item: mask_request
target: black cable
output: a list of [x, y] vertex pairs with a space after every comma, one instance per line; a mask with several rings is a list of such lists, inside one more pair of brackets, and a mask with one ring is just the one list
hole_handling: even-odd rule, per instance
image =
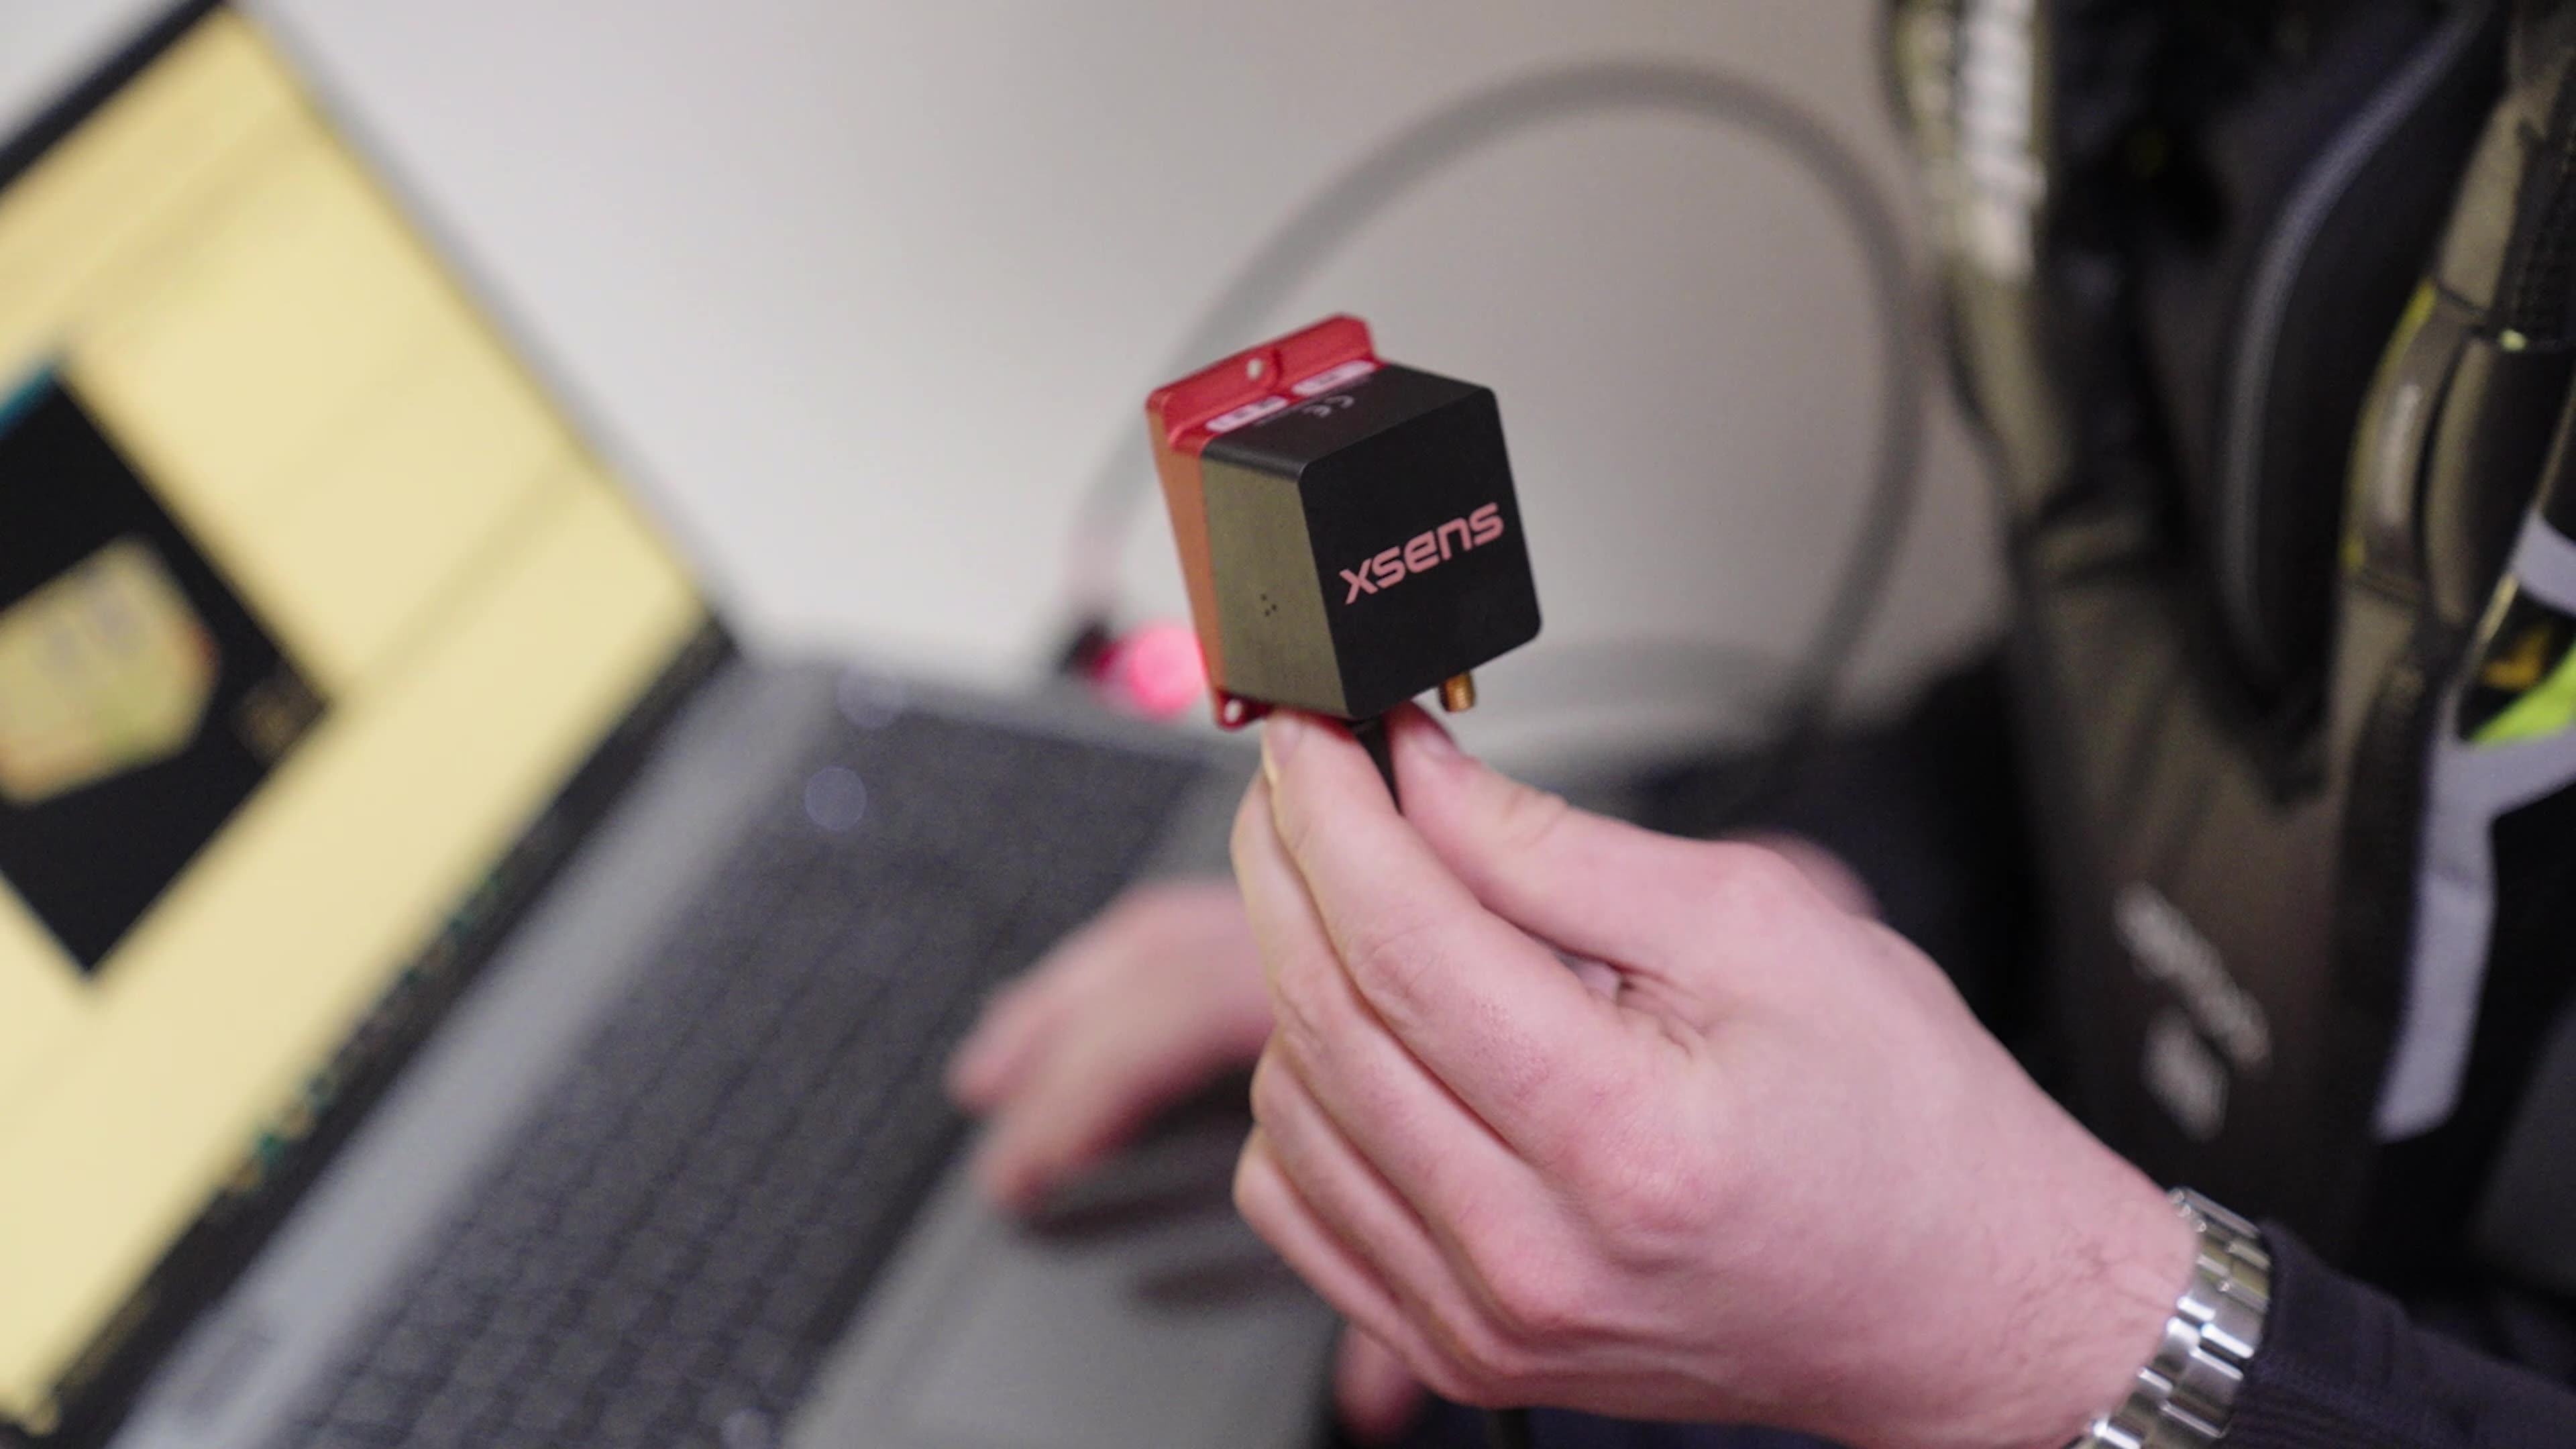
[[[1602, 61], [1545, 70], [1472, 93], [1401, 130], [1326, 185], [1268, 236], [1208, 305], [1176, 351], [1167, 373], [1176, 376], [1238, 346], [1368, 222], [1432, 176], [1493, 144], [1537, 127], [1590, 115], [1625, 111], [1686, 114], [1772, 143], [1824, 187], [1862, 251], [1883, 344], [1881, 403], [1871, 487], [1838, 582], [1793, 672], [1740, 806], [1774, 785], [1828, 715], [1850, 659], [1884, 601], [1886, 586], [1912, 514], [1923, 443], [1924, 392], [1904, 231], [1860, 158], [1802, 106], [1759, 83], [1707, 69], [1659, 62]], [[1118, 562], [1127, 529], [1151, 489], [1150, 451], [1139, 430], [1128, 426], [1089, 483], [1074, 528], [1069, 586], [1075, 620], [1066, 637], [1099, 636], [1113, 613]]]
[[1402, 806], [1386, 716], [1378, 715], [1350, 722], [1350, 731], [1374, 764], [1399, 812]]

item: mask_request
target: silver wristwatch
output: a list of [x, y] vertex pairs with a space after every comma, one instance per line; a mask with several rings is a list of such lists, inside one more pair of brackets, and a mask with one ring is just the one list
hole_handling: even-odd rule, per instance
[[2248, 1364], [2261, 1343], [2270, 1296], [2271, 1261], [2255, 1226], [2189, 1189], [2175, 1189], [2170, 1198], [2197, 1235], [2199, 1249], [2190, 1280], [2165, 1327], [2162, 1345], [2140, 1373], [2125, 1403], [2092, 1424], [2068, 1449], [2206, 1449], [2219, 1443], [2229, 1425]]

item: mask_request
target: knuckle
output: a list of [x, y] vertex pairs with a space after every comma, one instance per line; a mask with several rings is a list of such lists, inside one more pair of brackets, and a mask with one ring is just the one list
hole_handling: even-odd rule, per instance
[[1712, 1213], [1714, 1194], [1699, 1172], [1680, 1160], [1650, 1160], [1639, 1162], [1606, 1194], [1604, 1217], [1615, 1234], [1615, 1240], [1643, 1246], [1659, 1245], [1691, 1237]]
[[1451, 1385], [1440, 1391], [1443, 1398], [1467, 1407], [1481, 1409], [1498, 1409], [1512, 1406], [1513, 1396], [1503, 1382], [1476, 1366], [1462, 1363], [1451, 1367]]
[[1315, 1067], [1327, 1062], [1331, 1056], [1330, 1035], [1308, 994], [1291, 990], [1282, 992], [1279, 1009], [1275, 1013], [1272, 1048], [1289, 1061]]
[[1345, 1012], [1340, 1000], [1348, 985], [1335, 979], [1339, 969], [1331, 962], [1309, 953], [1299, 952], [1286, 954], [1273, 968], [1273, 1047], [1294, 1063], [1312, 1065], [1327, 1059], [1334, 1021]]
[[1473, 1404], [1477, 1388], [1470, 1373], [1458, 1357], [1441, 1320], [1419, 1305], [1399, 1305], [1395, 1310], [1395, 1330], [1379, 1335], [1379, 1339], [1397, 1358], [1415, 1380], [1441, 1397], [1460, 1404]]
[[1507, 1251], [1479, 1264], [1477, 1273], [1491, 1307], [1493, 1333], [1479, 1345], [1482, 1365], [1490, 1373], [1507, 1375], [1521, 1367], [1526, 1352], [1564, 1343], [1580, 1331], [1586, 1313], [1580, 1273], [1566, 1256], [1534, 1244], [1510, 1244]]
[[1796, 865], [1772, 849], [1740, 842], [1711, 842], [1702, 847], [1701, 861], [1707, 898], [1717, 913], [1731, 920], [1767, 921], [1797, 908], [1812, 892]]
[[1488, 1333], [1476, 1352], [1460, 1365], [1469, 1390], [1468, 1401], [1482, 1407], [1503, 1407], [1521, 1402], [1525, 1396], [1522, 1386], [1536, 1377], [1536, 1360], [1498, 1331]]
[[1451, 1402], [1476, 1407], [1497, 1406], [1488, 1402], [1480, 1387], [1469, 1376], [1462, 1366], [1437, 1351], [1426, 1350], [1407, 1357], [1407, 1368], [1432, 1392]]
[[1465, 1357], [1488, 1375], [1506, 1377], [1525, 1367], [1529, 1356], [1578, 1335], [1587, 1314], [1584, 1274], [1568, 1243], [1532, 1225], [1489, 1218], [1463, 1220], [1458, 1227], [1458, 1247], [1482, 1310], [1459, 1324], [1458, 1344]]
[[1498, 1403], [1517, 1360], [1517, 1351], [1506, 1339], [1502, 1327], [1484, 1312], [1458, 1303], [1434, 1313], [1428, 1327], [1436, 1343], [1458, 1379], [1459, 1394], [1450, 1395], [1465, 1403]]
[[1541, 1091], [1548, 1094], [1541, 1135], [1532, 1141], [1534, 1161], [1580, 1194], [1618, 1183], [1633, 1170], [1631, 1158], [1655, 1150], [1652, 1128], [1661, 1093], [1668, 1088], [1655, 1074], [1621, 1055], [1597, 1059], [1537, 1063], [1523, 1093], [1534, 1105]]
[[1727, 1140], [1709, 1133], [1707, 1124], [1675, 1119], [1667, 1095], [1649, 1085], [1605, 1076], [1590, 1095], [1552, 1160], [1572, 1203], [1613, 1252], [1628, 1246], [1655, 1248], [1694, 1238], [1723, 1211], [1728, 1176], [1712, 1142]]
[[1348, 965], [1359, 981], [1380, 983], [1402, 998], [1417, 998], [1431, 973], [1440, 969], [1439, 922], [1418, 913], [1402, 913], [1355, 928], [1346, 951]]
[[1662, 1150], [1631, 1150], [1597, 1155], [1587, 1184], [1588, 1214], [1608, 1250], [1632, 1263], [1658, 1261], [1705, 1239], [1714, 1224], [1724, 1221], [1730, 1211], [1730, 1176], [1701, 1152]]

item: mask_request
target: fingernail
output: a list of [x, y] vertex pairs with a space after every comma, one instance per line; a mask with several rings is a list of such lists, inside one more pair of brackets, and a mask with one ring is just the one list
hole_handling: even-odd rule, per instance
[[1433, 755], [1444, 758], [1457, 758], [1463, 754], [1446, 725], [1426, 712], [1419, 712], [1419, 720], [1424, 729], [1422, 746]]
[[1302, 743], [1313, 728], [1301, 716], [1292, 711], [1282, 710], [1267, 716], [1262, 727], [1262, 766], [1265, 778], [1274, 790], [1278, 787], [1280, 770]]

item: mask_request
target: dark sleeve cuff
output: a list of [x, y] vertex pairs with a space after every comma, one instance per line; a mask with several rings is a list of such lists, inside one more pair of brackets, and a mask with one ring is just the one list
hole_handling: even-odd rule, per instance
[[2262, 1345], [2251, 1364], [2225, 1442], [2229, 1449], [2561, 1449], [2576, 1444], [2576, 1394], [2414, 1326], [2387, 1296], [2327, 1269], [2294, 1235], [2268, 1223], [2263, 1234], [2274, 1261], [2271, 1304]]

